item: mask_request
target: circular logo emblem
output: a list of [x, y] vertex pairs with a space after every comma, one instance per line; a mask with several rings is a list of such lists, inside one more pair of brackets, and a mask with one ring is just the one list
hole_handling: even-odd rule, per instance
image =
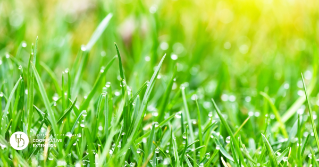
[[26, 148], [28, 146], [29, 142], [28, 136], [23, 132], [15, 132], [15, 134], [14, 132], [10, 138], [10, 143], [13, 148], [17, 150], [22, 150]]

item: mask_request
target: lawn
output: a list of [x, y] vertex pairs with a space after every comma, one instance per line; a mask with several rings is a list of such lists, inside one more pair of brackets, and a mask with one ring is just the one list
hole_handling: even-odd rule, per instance
[[[200, 0], [193, 1], [185, 0], [105, 0], [49, 0], [45, 1], [33, 0], [1, 0], [0, 5], [0, 166], [106, 166], [167, 167], [250, 166], [319, 166], [318, 109], [319, 111], [318, 77], [319, 35], [319, 1], [286, 0], [282, 1], [264, 0], [228, 0], [222, 1]], [[23, 141], [23, 150], [16, 149], [13, 143], [21, 144], [22, 138], [13, 133], [22, 131], [30, 142]]]

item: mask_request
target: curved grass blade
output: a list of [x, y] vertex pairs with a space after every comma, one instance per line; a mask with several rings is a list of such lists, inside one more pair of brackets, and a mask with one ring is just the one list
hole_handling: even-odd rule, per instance
[[216, 112], [218, 115], [221, 121], [225, 127], [227, 131], [231, 137], [231, 141], [232, 140], [236, 151], [243, 166], [247, 167], [246, 162], [245, 164], [244, 158], [242, 154], [239, 146], [237, 141], [232, 132], [228, 124], [224, 118], [223, 118], [222, 114], [216, 104], [214, 100], [212, 99], [213, 104], [216, 110]]
[[305, 94], [308, 107], [309, 111], [310, 117], [311, 122], [314, 134], [318, 150], [319, 148], [319, 140], [317, 132], [317, 130], [314, 120], [313, 116], [313, 112], [310, 104], [309, 99], [306, 88], [306, 85], [305, 84], [303, 75], [301, 73], [303, 85]]
[[111, 12], [110, 14], [109, 14], [103, 19], [94, 32], [91, 37], [89, 41], [86, 46], [85, 45], [87, 51], [90, 51], [93, 46], [100, 37], [108, 25], [113, 15]]
[[113, 63], [116, 57], [113, 57], [109, 62], [102, 73], [100, 73], [96, 81], [95, 82], [95, 83], [92, 90], [87, 97], [81, 106], [79, 110], [81, 111], [86, 109], [88, 106], [95, 93], [96, 93], [99, 87], [101, 82], [105, 76], [106, 73], [110, 67]]
[[219, 150], [226, 158], [234, 162], [234, 158], [230, 155], [219, 141], [219, 137], [214, 133], [212, 133], [212, 134], [214, 138], [213, 139], [216, 144], [217, 145], [218, 145], [220, 149]]
[[169, 97], [172, 90], [173, 85], [175, 77], [176, 77], [177, 70], [177, 66], [175, 66], [173, 74], [171, 80], [170, 80], [166, 89], [163, 97], [160, 106], [157, 119], [158, 122], [162, 121], [164, 118], [165, 113], [164, 113], [167, 107], [169, 101]]
[[70, 110], [71, 112], [76, 103], [77, 99], [78, 98], [76, 98], [70, 107], [67, 109], [66, 110], [63, 115], [57, 122], [57, 124], [61, 123], [66, 116], [70, 113]]
[[268, 95], [269, 94], [267, 94], [264, 92], [260, 92], [260, 96], [261, 95], [268, 101], [273, 112], [276, 118], [278, 123], [279, 123], [280, 129], [282, 132], [285, 138], [289, 137], [288, 136], [285, 126], [281, 119], [281, 117], [277, 109], [272, 101]]
[[44, 62], [40, 62], [40, 64], [49, 75], [51, 78], [56, 88], [56, 90], [59, 96], [62, 96], [62, 91], [60, 85], [59, 85], [56, 77], [54, 73], [50, 68], [50, 67], [45, 64]]
[[[292, 105], [285, 113], [281, 118], [282, 122], [284, 123], [290, 119], [304, 103], [306, 101], [306, 97], [304, 96], [300, 96]], [[309, 85], [308, 89], [308, 93], [311, 94], [315, 87], [316, 83], [317, 73], [315, 68], [313, 75], [312, 80]], [[277, 128], [278, 130], [279, 124], [278, 122], [274, 124], [271, 129], [272, 131], [276, 131]]]
[[[155, 128], [156, 131], [168, 122], [173, 118], [175, 117], [175, 114], [172, 115], [168, 118], [161, 122], [158, 126], [158, 127]], [[148, 131], [148, 132], [144, 134], [144, 135], [140, 137], [135, 140], [135, 143], [138, 143], [142, 141], [144, 137], [145, 138], [146, 138], [150, 135], [151, 131]]]
[[[9, 111], [10, 104], [13, 103], [13, 97], [15, 92], [19, 85], [21, 80], [22, 80], [22, 77], [20, 77], [13, 88], [11, 92], [7, 101], [7, 103], [5, 107], [4, 113], [2, 117], [5, 118], [7, 114]], [[8, 119], [4, 119], [2, 127], [5, 127], [6, 123], [6, 120]], [[6, 134], [5, 133], [5, 131], [2, 131], [2, 135]]]
[[137, 117], [133, 126], [134, 127], [132, 132], [126, 144], [121, 150], [118, 154], [118, 155], [122, 155], [125, 151], [126, 152], [129, 147], [133, 141], [136, 134], [137, 129], [139, 128], [142, 122], [142, 119], [145, 113], [146, 109], [149, 99], [149, 97], [153, 88], [155, 84], [155, 81], [159, 73], [159, 71], [166, 56], [166, 53], [161, 60], [154, 73], [153, 74], [151, 79], [149, 83], [148, 82], [148, 86], [143, 98], [140, 109], [137, 115]]
[[38, 84], [39, 90], [42, 97], [44, 103], [47, 110], [50, 123], [51, 123], [54, 134], [59, 134], [58, 128], [57, 127], [57, 123], [55, 118], [54, 113], [52, 109], [47, 95], [44, 87], [40, 77], [33, 63], [31, 63], [31, 66], [36, 80]]
[[122, 62], [120, 54], [118, 47], [116, 43], [114, 43], [116, 48], [118, 58], [119, 62], [119, 69], [120, 73], [121, 81], [120, 80], [122, 87], [121, 85], [122, 92], [123, 97], [125, 95], [125, 91], [126, 87], [124, 81], [125, 83], [125, 78], [124, 73]]
[[272, 166], [277, 166], [277, 163], [275, 154], [270, 144], [267, 139], [264, 135], [265, 134], [261, 134], [266, 147], [269, 153], [269, 155], [270, 161]]
[[133, 102], [139, 94], [140, 93], [144, 90], [144, 88], [148, 87], [147, 86], [147, 82], [145, 82], [141, 87], [132, 97], [129, 101], [129, 103], [133, 103]]

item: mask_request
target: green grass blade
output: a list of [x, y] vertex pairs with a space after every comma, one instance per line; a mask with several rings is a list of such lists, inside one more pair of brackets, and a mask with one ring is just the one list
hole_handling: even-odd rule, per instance
[[319, 148], [319, 140], [317, 132], [317, 130], [314, 120], [313, 116], [313, 112], [310, 104], [308, 94], [306, 89], [306, 85], [305, 84], [303, 75], [301, 73], [302, 79], [302, 81], [304, 89], [305, 94], [308, 107], [309, 111], [310, 118], [314, 134], [318, 150]]
[[[304, 96], [300, 96], [291, 106], [285, 113], [281, 118], [282, 122], [284, 123], [290, 119], [304, 103], [306, 101], [306, 97]], [[316, 83], [316, 72], [314, 72], [313, 75], [312, 80], [309, 85], [308, 89], [308, 93], [311, 94], [315, 87]], [[272, 131], [276, 131], [277, 128], [278, 130], [279, 124], [280, 123], [275, 123], [272, 127]]]
[[113, 15], [111, 12], [110, 14], [109, 14], [103, 19], [94, 32], [91, 37], [89, 41], [86, 46], [85, 45], [87, 51], [90, 51], [93, 46], [100, 37], [104, 31], [107, 27]]
[[125, 94], [126, 86], [124, 73], [122, 61], [118, 47], [116, 43], [114, 43], [116, 48], [118, 58], [119, 62], [119, 68], [121, 80], [120, 79], [121, 85], [122, 93], [123, 97]]
[[44, 103], [47, 110], [50, 122], [51, 123], [54, 134], [59, 134], [58, 127], [57, 129], [57, 124], [54, 113], [52, 109], [46, 92], [40, 77], [33, 63], [31, 63], [32, 69], [36, 80], [38, 84], [39, 90], [42, 97], [42, 99]]
[[281, 119], [281, 117], [277, 109], [272, 101], [268, 95], [269, 94], [267, 94], [264, 92], [260, 92], [261, 95], [268, 101], [273, 112], [277, 120], [278, 123], [279, 121], [279, 125], [282, 132], [285, 138], [289, 137], [288, 136], [288, 134], [287, 134], [285, 126]]
[[[143, 98], [140, 109], [138, 113], [137, 117], [133, 126], [134, 127], [131, 135], [129, 139], [131, 140], [129, 142], [128, 140], [127, 146], [123, 148], [128, 148], [128, 146], [133, 140], [135, 133], [140, 126], [140, 125], [142, 122], [142, 120], [143, 116], [144, 116], [148, 101], [149, 101], [149, 97], [154, 86], [155, 82], [156, 79], [159, 73], [159, 71], [161, 67], [166, 55], [164, 55], [156, 69], [152, 76], [152, 77], [149, 83], [146, 91]], [[127, 151], [125, 150], [121, 149], [124, 151]]]
[[86, 109], [91, 101], [94, 95], [97, 91], [100, 85], [108, 70], [110, 68], [114, 61], [116, 57], [113, 57], [109, 62], [105, 68], [102, 73], [100, 73], [93, 87], [93, 88], [87, 97], [84, 101], [79, 110], [81, 111]]
[[159, 112], [158, 113], [157, 122], [159, 122], [163, 120], [165, 115], [165, 111], [167, 107], [169, 100], [170, 95], [172, 90], [173, 84], [176, 76], [177, 70], [177, 66], [175, 66], [173, 74], [169, 82], [165, 91], [164, 95], [160, 104]]
[[[3, 123], [2, 128], [3, 129], [6, 125], [6, 121], [7, 119], [5, 118], [7, 115], [7, 114], [9, 111], [10, 104], [13, 103], [13, 97], [15, 92], [19, 85], [21, 80], [23, 79], [20, 77], [13, 88], [11, 92], [7, 101], [7, 103], [5, 107], [4, 114], [1, 116], [6, 119], [3, 119], [5, 120], [1, 123]], [[5, 132], [6, 131], [2, 131], [1, 133], [4, 137]]]
[[[173, 115], [172, 115], [163, 121], [157, 126], [159, 127], [156, 127], [156, 131], [157, 130], [167, 123], [176, 116], [175, 115], [174, 113]], [[144, 139], [142, 138], [147, 138], [150, 134], [151, 131], [149, 131], [143, 135], [135, 140], [135, 143], [139, 143]]]
[[271, 163], [272, 166], [277, 166], [277, 163], [275, 154], [270, 144], [267, 139], [264, 135], [265, 134], [261, 134], [266, 147], [269, 153], [269, 156]]
[[45, 64], [44, 62], [40, 62], [40, 64], [47, 73], [48, 73], [52, 80], [55, 86], [56, 90], [60, 97], [61, 95], [62, 97], [62, 91], [60, 85], [59, 85], [56, 77], [54, 73], [50, 68], [50, 67]]
[[212, 99], [213, 104], [216, 110], [216, 112], [218, 115], [221, 121], [225, 127], [228, 133], [231, 137], [231, 139], [233, 142], [235, 147], [236, 153], [237, 153], [242, 164], [243, 165], [246, 167], [247, 166], [244, 160], [244, 158], [242, 154], [239, 146], [237, 141], [232, 132], [228, 124], [225, 119], [224, 119], [222, 114], [216, 104], [214, 100]]
[[76, 103], [77, 99], [77, 97], [72, 104], [68, 109], [67, 108], [65, 112], [64, 110], [64, 113], [61, 117], [57, 122], [57, 124], [61, 123], [65, 118], [72, 110]]

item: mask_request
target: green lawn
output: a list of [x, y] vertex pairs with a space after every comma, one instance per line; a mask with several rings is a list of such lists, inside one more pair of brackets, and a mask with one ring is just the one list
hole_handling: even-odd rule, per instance
[[[46, 1], [28, 0], [1, 0], [0, 5], [0, 160], [0, 166], [139, 166], [147, 167], [164, 166], [175, 167], [198, 166], [202, 167], [215, 166], [318, 166], [319, 157], [318, 118], [319, 101], [318, 86], [319, 1], [311, 0], [304, 2], [300, 0], [273, 1], [269, 0], [228, 0], [222, 1], [200, 0], [164, 0], [160, 1], [134, 0], [103, 1], [99, 0], [50, 0]], [[24, 150], [15, 150], [10, 144], [10, 139], [16, 131], [27, 133], [30, 142]], [[50, 139], [49, 143], [39, 141]]]

